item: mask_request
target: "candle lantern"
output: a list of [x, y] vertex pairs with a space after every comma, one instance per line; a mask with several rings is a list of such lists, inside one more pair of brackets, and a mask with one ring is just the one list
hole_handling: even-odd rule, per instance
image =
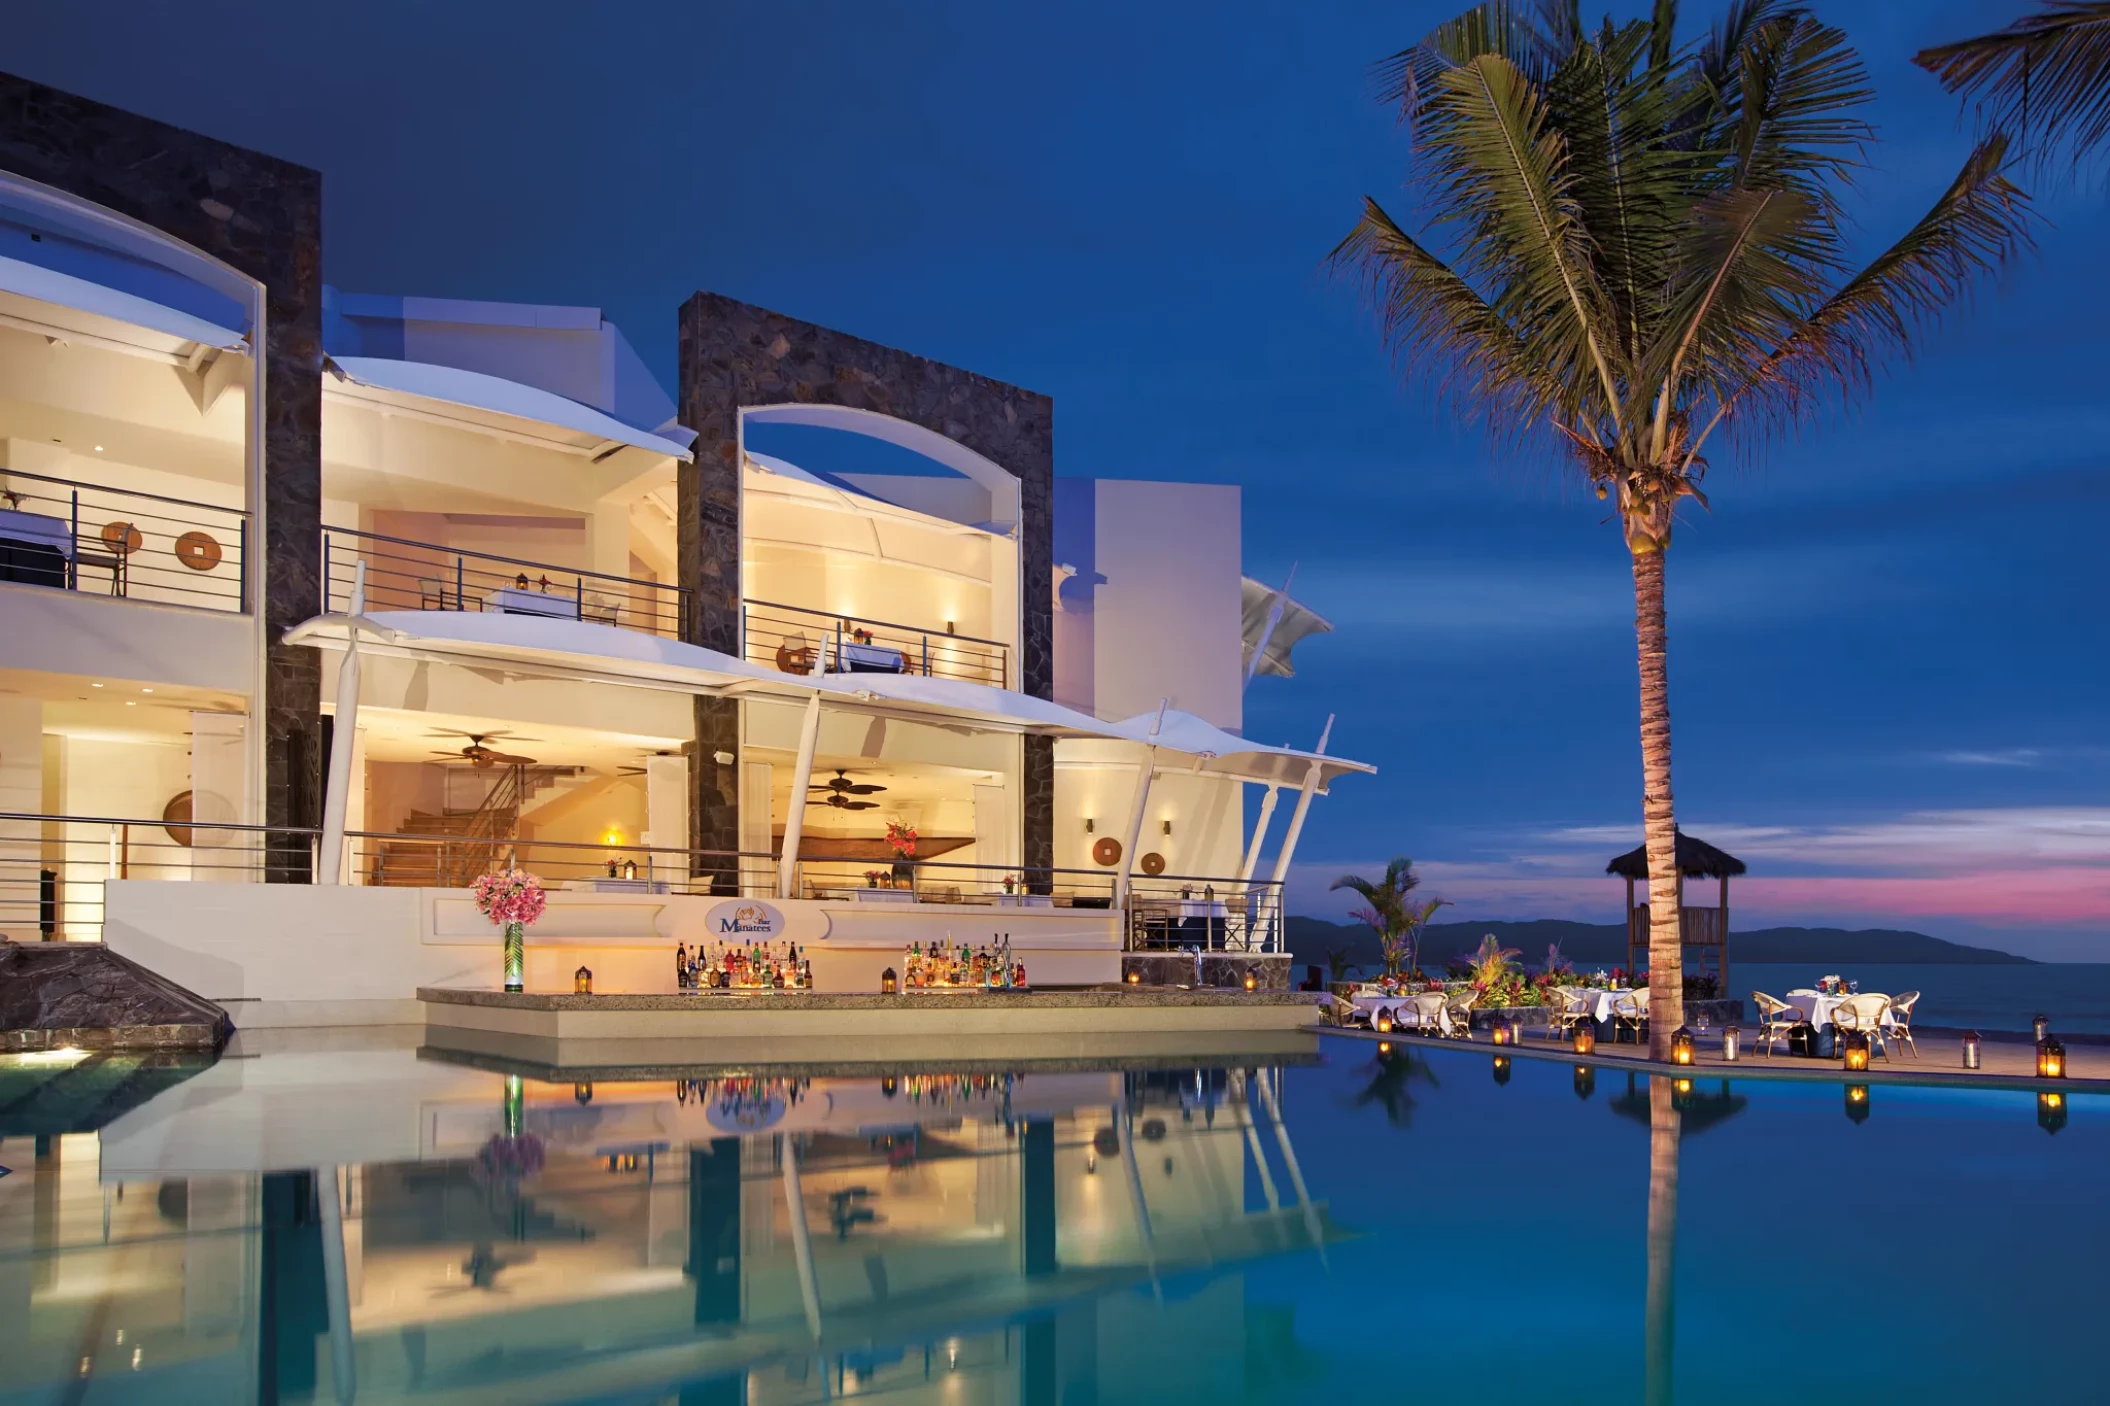
[[1127, 971], [1125, 977], [1126, 982], [1131, 985], [1140, 985], [1140, 969], [1131, 965]]
[[625, 859], [622, 867], [624, 880], [635, 880], [637, 876], [637, 864], [634, 858]]
[[1845, 1089], [1845, 1111], [1848, 1119], [1858, 1125], [1867, 1121], [1871, 1111], [1868, 1085], [1863, 1084], [1848, 1084]]
[[1511, 1043], [1519, 1045], [1523, 1042], [1525, 1030], [1524, 1022], [1521, 1016], [1513, 1016], [1510, 1020]]
[[1578, 1021], [1574, 1027], [1573, 1038], [1573, 1051], [1578, 1055], [1587, 1056], [1593, 1054], [1596, 1041], [1594, 1023], [1588, 1020]]
[[1505, 1085], [1510, 1082], [1511, 1074], [1511, 1062], [1509, 1057], [1505, 1055], [1498, 1055], [1493, 1058], [1493, 1079], [1499, 1085]]
[[1249, 966], [1244, 973], [1243, 982], [1244, 989], [1248, 992], [1255, 992], [1258, 986], [1256, 971]]
[[898, 977], [894, 968], [889, 967], [883, 970], [880, 980], [880, 994], [898, 994]]
[[1972, 1030], [1966, 1032], [1962, 1039], [1962, 1067], [1968, 1070], [1977, 1070], [1981, 1068], [1982, 1056], [1982, 1040], [1979, 1032]]
[[2046, 1039], [2049, 1034], [2049, 1024], [2048, 1017], [2044, 1014], [2040, 1013], [2033, 1016], [2032, 1021], [2032, 1041], [2041, 1042]]
[[1869, 1069], [1870, 1043], [1867, 1035], [1859, 1030], [1847, 1032], [1841, 1042], [1845, 1070], [1858, 1072]]
[[1724, 1026], [1722, 1033], [1722, 1057], [1725, 1062], [1738, 1062], [1740, 1055], [1740, 1029], [1734, 1025]]
[[1694, 1035], [1690, 1029], [1682, 1025], [1673, 1032], [1671, 1039], [1671, 1062], [1677, 1065], [1691, 1065], [1695, 1062], [1696, 1054]]
[[2059, 1092], [2043, 1091], [2037, 1095], [2037, 1124], [2049, 1134], [2054, 1135], [2067, 1125], [2067, 1112], [2065, 1096]]
[[2063, 1045], [2047, 1032], [2036, 1044], [2036, 1070], [2038, 1077], [2048, 1079], [2062, 1079], [2066, 1077], [2066, 1060]]
[[574, 1093], [575, 1101], [582, 1105], [589, 1104], [593, 1097], [593, 1087], [591, 1081], [583, 1081], [574, 1084]]
[[1373, 1028], [1381, 1035], [1389, 1034], [1393, 1031], [1395, 1024], [1392, 1012], [1389, 1008], [1379, 1008], [1373, 1017]]
[[1593, 1066], [1579, 1065], [1574, 1068], [1574, 1091], [1577, 1097], [1585, 1101], [1589, 1100], [1594, 1093], [1595, 1083], [1595, 1072]]
[[1499, 1018], [1494, 1021], [1491, 1030], [1491, 1038], [1493, 1043], [1499, 1045], [1505, 1045], [1512, 1042], [1512, 1028], [1509, 1022]]
[[583, 965], [574, 972], [574, 989], [576, 994], [592, 994], [592, 971], [587, 967]]

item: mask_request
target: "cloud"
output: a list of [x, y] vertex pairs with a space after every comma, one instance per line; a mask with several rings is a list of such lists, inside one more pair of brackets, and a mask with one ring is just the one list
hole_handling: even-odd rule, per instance
[[2039, 765], [2046, 753], [2036, 748], [2010, 748], [1987, 751], [1955, 750], [1938, 753], [1935, 760], [1952, 765], [2030, 768]]

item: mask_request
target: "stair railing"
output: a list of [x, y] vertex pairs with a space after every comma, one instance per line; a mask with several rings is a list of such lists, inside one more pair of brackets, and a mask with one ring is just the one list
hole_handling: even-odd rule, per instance
[[511, 845], [516, 837], [519, 810], [524, 797], [526, 767], [517, 764], [509, 766], [489, 791], [458, 839], [442, 846], [440, 858], [440, 887], [467, 887], [490, 868], [492, 859], [501, 843], [507, 847], [509, 867], [511, 862]]

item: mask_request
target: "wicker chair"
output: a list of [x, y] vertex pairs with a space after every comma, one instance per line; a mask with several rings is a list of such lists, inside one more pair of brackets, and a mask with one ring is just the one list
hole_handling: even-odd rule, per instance
[[1418, 993], [1403, 1010], [1412, 1012], [1414, 1026], [1418, 1033], [1427, 1036], [1441, 1036], [1444, 1032], [1443, 1014], [1447, 1000], [1441, 991]]
[[1883, 1019], [1893, 1003], [1886, 994], [1864, 993], [1848, 997], [1832, 1010], [1831, 1019], [1835, 1032], [1842, 1037], [1848, 1033], [1859, 1032], [1869, 1040], [1871, 1052], [1889, 1056]]
[[795, 631], [784, 636], [775, 653], [776, 667], [782, 672], [805, 675], [813, 672], [814, 654], [803, 633]]
[[1549, 1038], [1558, 1041], [1566, 1041], [1580, 1023], [1592, 1022], [1591, 1007], [1587, 997], [1573, 988], [1555, 988], [1553, 994], [1557, 1000], [1549, 1009]]
[[1914, 1009], [1921, 996], [1921, 991], [1913, 990], [1904, 993], [1891, 1001], [1890, 1011], [1892, 1025], [1888, 1034], [1899, 1042], [1917, 1059], [1916, 1043], [1913, 1038], [1911, 1024]]
[[1444, 1003], [1443, 1012], [1447, 1025], [1446, 1033], [1449, 1038], [1471, 1039], [1470, 1013], [1478, 998], [1478, 992], [1467, 990], [1447, 997]]
[[1771, 1057], [1775, 1042], [1788, 1039], [1792, 1028], [1805, 1020], [1805, 1014], [1799, 1007], [1793, 1006], [1763, 992], [1752, 991], [1752, 1002], [1759, 1015], [1759, 1026], [1757, 1041]]
[[1615, 1044], [1624, 1034], [1631, 1033], [1637, 1045], [1645, 1043], [1644, 1031], [1649, 1015], [1649, 992], [1645, 989], [1622, 992], [1615, 1000], [1612, 1009]]

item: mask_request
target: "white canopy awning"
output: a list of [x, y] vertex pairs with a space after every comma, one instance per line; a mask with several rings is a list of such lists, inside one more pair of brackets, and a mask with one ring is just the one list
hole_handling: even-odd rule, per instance
[[595, 409], [538, 387], [456, 367], [383, 358], [336, 356], [326, 360], [337, 380], [330, 393], [383, 408], [407, 408], [431, 418], [453, 421], [470, 430], [508, 435], [558, 451], [598, 458], [623, 447], [635, 447], [684, 461], [693, 458], [688, 448], [676, 442], [636, 428]]
[[[1246, 576], [1241, 579], [1242, 599], [1244, 662], [1249, 672], [1285, 677], [1295, 676], [1290, 654], [1297, 643], [1314, 634], [1332, 632], [1332, 623], [1282, 591]], [[1269, 622], [1279, 600], [1281, 612], [1270, 629]], [[1256, 670], [1252, 665], [1255, 647], [1262, 649]]]
[[24, 261], [0, 256], [0, 319], [63, 339], [71, 334], [129, 351], [144, 351], [170, 357], [197, 347], [223, 351], [247, 351], [248, 342], [242, 333], [157, 302], [98, 283]]
[[[497, 665], [535, 674], [681, 692], [805, 701], [817, 692], [841, 706], [929, 722], [962, 724], [977, 730], [1149, 743], [1156, 713], [1112, 724], [1044, 699], [961, 680], [882, 673], [794, 675], [708, 649], [636, 631], [577, 621], [498, 612], [410, 611], [370, 613], [361, 651], [487, 667]], [[1345, 772], [1374, 772], [1365, 764], [1250, 741], [1223, 731], [1190, 714], [1169, 711], [1155, 743], [1161, 751], [1187, 755], [1195, 770], [1264, 783], [1301, 782], [1311, 760], [1320, 761], [1322, 784]], [[344, 616], [317, 616], [287, 631], [286, 643], [341, 649], [349, 626]]]

